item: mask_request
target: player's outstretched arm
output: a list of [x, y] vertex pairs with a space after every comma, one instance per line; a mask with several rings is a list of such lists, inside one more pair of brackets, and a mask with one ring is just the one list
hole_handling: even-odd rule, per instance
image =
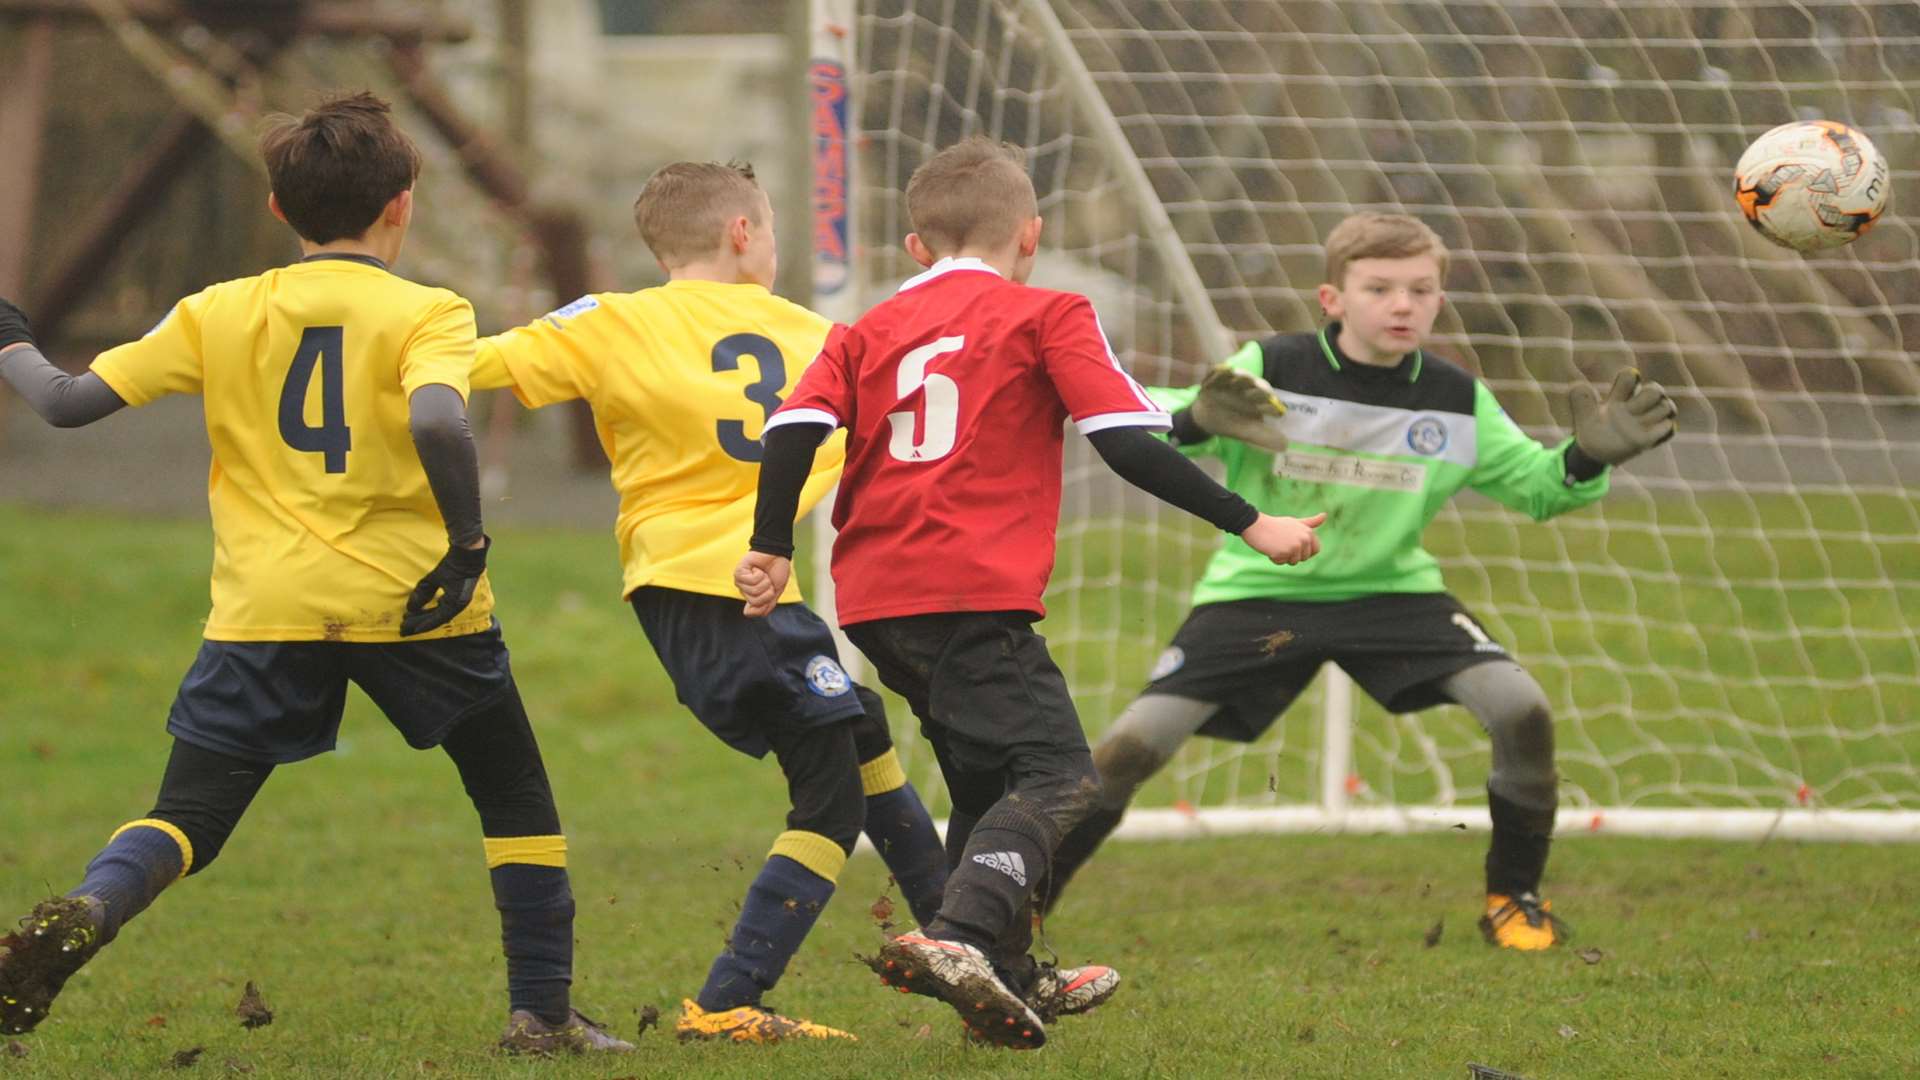
[[733, 580], [746, 602], [743, 611], [749, 618], [767, 615], [774, 609], [790, 578], [794, 523], [801, 495], [820, 445], [835, 428], [828, 423], [796, 422], [770, 427], [763, 436], [763, 452], [750, 550], [737, 565]]
[[1104, 461], [1122, 478], [1174, 506], [1202, 518], [1222, 530], [1236, 534], [1274, 562], [1291, 566], [1313, 556], [1320, 549], [1314, 529], [1324, 518], [1324, 514], [1307, 519], [1273, 517], [1261, 513], [1239, 495], [1223, 487], [1176, 450], [1139, 427], [1119, 427], [1090, 433], [1087, 437]]
[[1280, 421], [1286, 410], [1270, 383], [1261, 377], [1223, 363], [1208, 370], [1188, 411], [1193, 422], [1210, 435], [1231, 438], [1277, 453], [1287, 449], [1288, 441], [1281, 430]]
[[1661, 385], [1643, 379], [1636, 369], [1623, 369], [1615, 377], [1604, 400], [1588, 383], [1576, 383], [1569, 392], [1574, 432], [1574, 447], [1584, 456], [1604, 466], [1616, 466], [1671, 439], [1676, 432], [1677, 406]]
[[1251, 547], [1278, 565], [1295, 565], [1318, 554], [1320, 546], [1316, 530], [1327, 519], [1324, 512], [1304, 519], [1269, 515], [1261, 513], [1255, 523], [1240, 533], [1241, 538]]
[[123, 408], [127, 403], [95, 373], [89, 372], [75, 377], [59, 370], [39, 350], [25, 313], [12, 303], [0, 297], [0, 378], [26, 401], [33, 410], [53, 427], [69, 428], [87, 425]]
[[484, 339], [477, 350], [475, 364], [469, 375], [469, 390], [515, 389], [515, 382], [499, 347], [489, 347]]
[[469, 606], [485, 568], [490, 541], [484, 534], [476, 454], [462, 396], [452, 386], [428, 383], [409, 396], [410, 431], [432, 491], [448, 528], [449, 548], [442, 560], [418, 583], [409, 598], [400, 631], [404, 638], [445, 626]]

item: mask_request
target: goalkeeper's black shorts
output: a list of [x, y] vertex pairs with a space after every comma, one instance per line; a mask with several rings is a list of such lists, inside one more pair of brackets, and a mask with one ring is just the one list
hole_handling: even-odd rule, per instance
[[1305, 688], [1324, 662], [1337, 663], [1376, 701], [1393, 713], [1412, 712], [1449, 701], [1438, 684], [1457, 672], [1485, 661], [1507, 659], [1508, 653], [1452, 595], [1436, 594], [1386, 594], [1346, 601], [1311, 602], [1252, 599], [1196, 606], [1157, 663], [1145, 692], [1185, 697], [1222, 705], [1199, 733], [1238, 742], [1258, 738]]
[[769, 732], [804, 729], [861, 717], [867, 712], [840, 662], [828, 625], [802, 603], [779, 604], [766, 618], [747, 618], [738, 597], [722, 597], [648, 585], [634, 591], [629, 600], [652, 646], [675, 687], [678, 698], [717, 737], [743, 753], [760, 759], [770, 751]]

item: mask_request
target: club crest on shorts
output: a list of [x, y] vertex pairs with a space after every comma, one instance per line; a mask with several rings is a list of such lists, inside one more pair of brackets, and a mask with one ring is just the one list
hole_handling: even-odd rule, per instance
[[1442, 421], [1429, 416], [1416, 418], [1409, 426], [1406, 438], [1408, 446], [1417, 453], [1426, 456], [1435, 456], [1441, 454], [1446, 448], [1449, 437], [1446, 427]]
[[1177, 646], [1169, 646], [1160, 655], [1149, 675], [1149, 681], [1158, 681], [1171, 675], [1183, 667], [1186, 658], [1183, 649]]
[[824, 655], [816, 655], [806, 665], [804, 676], [808, 688], [821, 697], [838, 697], [851, 690], [851, 682], [844, 670], [835, 659]]

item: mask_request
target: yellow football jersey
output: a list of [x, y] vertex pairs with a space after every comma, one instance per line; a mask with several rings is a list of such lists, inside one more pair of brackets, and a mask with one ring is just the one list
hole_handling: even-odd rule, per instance
[[[200, 393], [212, 452], [208, 491], [215, 545], [208, 640], [395, 642], [408, 594], [447, 551], [446, 527], [411, 439], [407, 396], [422, 385], [444, 383], [466, 396], [477, 334], [470, 304], [447, 290], [414, 284], [368, 262], [321, 257], [208, 288], [183, 300], [145, 338], [99, 354], [91, 369], [132, 406], [173, 393]], [[471, 634], [491, 626], [493, 596], [484, 576], [469, 607], [447, 627], [408, 640]]]
[[[737, 599], [731, 572], [749, 544], [757, 492], [762, 425], [818, 354], [832, 322], [755, 284], [679, 280], [638, 292], [588, 295], [523, 327], [481, 340], [472, 382], [476, 390], [508, 386], [531, 409], [577, 398], [589, 402], [621, 503], [615, 529], [622, 555], [624, 594], [648, 585]], [[799, 504], [802, 515], [836, 483], [844, 458], [844, 435], [838, 433], [821, 447]], [[790, 582], [781, 602], [800, 601], [798, 586]]]

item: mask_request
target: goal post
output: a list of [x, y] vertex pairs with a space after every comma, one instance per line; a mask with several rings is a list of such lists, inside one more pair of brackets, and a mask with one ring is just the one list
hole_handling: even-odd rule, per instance
[[[852, 188], [856, 157], [853, 123], [857, 118], [853, 73], [856, 0], [806, 0], [804, 25], [798, 28], [797, 44], [804, 57], [806, 175], [810, 182], [810, 302], [813, 309], [838, 323], [850, 323], [860, 314], [860, 291], [854, 279], [854, 252], [858, 237]], [[835, 532], [830, 515], [839, 490], [837, 486], [811, 511], [809, 531], [814, 561], [810, 600], [827, 622], [844, 668], [855, 681], [867, 677], [867, 664], [836, 621], [836, 588], [827, 564]]]
[[[1540, 524], [1469, 493], [1444, 510], [1426, 535], [1452, 590], [1543, 684], [1555, 714], [1564, 832], [1920, 841], [1920, 388], [1920, 262], [1901, 210], [1920, 199], [1904, 163], [1920, 155], [1920, 101], [1903, 73], [1920, 57], [1920, 8], [1890, 0], [1680, 0], [1651, 4], [1588, 0], [1272, 0], [812, 0], [815, 22], [845, 54], [844, 291], [836, 317], [856, 316], [916, 270], [903, 252], [905, 179], [939, 146], [982, 132], [1025, 148], [1047, 223], [1033, 283], [1089, 294], [1126, 364], [1146, 383], [1187, 385], [1234, 343], [1316, 326], [1321, 237], [1342, 215], [1365, 208], [1414, 213], [1436, 227], [1453, 252], [1448, 299], [1432, 348], [1481, 375], [1523, 429], [1550, 444], [1566, 434], [1568, 387], [1633, 365], [1668, 387], [1682, 408], [1680, 437], [1618, 471], [1602, 503]], [[1450, 707], [1397, 716], [1325, 677], [1253, 744], [1195, 739], [1141, 795], [1121, 835], [1485, 827], [1486, 739], [1466, 712]], [[1144, 683], [1218, 537], [1113, 477], [1079, 440], [1069, 440], [1057, 565], [1042, 626], [1095, 739]], [[1788, 118], [1840, 119], [1867, 131], [1895, 165], [1893, 209], [1872, 236], [1813, 258], [1776, 250], [1746, 228], [1731, 197], [1731, 165], [1749, 139]], [[902, 754], [925, 792], [939, 790], [933, 762], [902, 733]]]

